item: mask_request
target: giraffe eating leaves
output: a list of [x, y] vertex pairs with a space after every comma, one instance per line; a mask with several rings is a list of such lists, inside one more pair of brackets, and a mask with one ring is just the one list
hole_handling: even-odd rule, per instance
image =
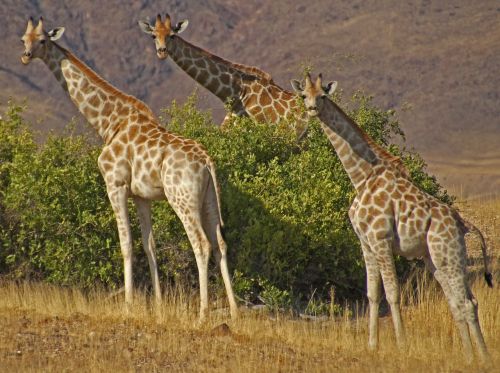
[[156, 301], [160, 304], [161, 294], [151, 224], [151, 200], [167, 200], [182, 222], [194, 251], [198, 268], [200, 287], [200, 321], [208, 315], [208, 303], [207, 270], [209, 257], [212, 250], [220, 267], [228, 297], [232, 317], [237, 317], [237, 307], [234, 297], [227, 262], [227, 247], [222, 235], [223, 224], [214, 163], [203, 146], [192, 140], [175, 135], [160, 126], [151, 110], [141, 101], [118, 90], [99, 76], [69, 51], [54, 42], [63, 35], [65, 29], [61, 27], [45, 32], [42, 17], [35, 28], [31, 17], [22, 39], [25, 49], [21, 62], [26, 65], [36, 58], [41, 59], [49, 68], [80, 111], [101, 136], [105, 145], [98, 159], [98, 163], [117, 222], [121, 249], [124, 261], [125, 300], [130, 305], [133, 295], [132, 259], [132, 241], [127, 200], [132, 198], [137, 208], [141, 229], [143, 246], [148, 258]]
[[401, 318], [399, 286], [395, 268], [394, 253], [409, 258], [422, 258], [428, 268], [442, 287], [459, 330], [466, 358], [471, 361], [473, 356], [470, 333], [474, 339], [483, 360], [488, 361], [489, 356], [478, 319], [477, 302], [473, 296], [466, 279], [466, 249], [464, 237], [467, 232], [476, 233], [480, 237], [485, 269], [485, 277], [489, 287], [493, 286], [491, 274], [488, 270], [485, 240], [478, 229], [460, 217], [457, 211], [417, 188], [411, 181], [407, 172], [400, 159], [390, 154], [376, 143], [328, 97], [336, 89], [336, 83], [330, 83], [326, 88], [322, 86], [321, 74], [314, 84], [308, 74], [303, 85], [297, 80], [292, 81], [292, 86], [303, 99], [308, 116], [320, 118], [322, 128], [333, 146], [357, 193], [349, 211], [349, 217], [361, 244], [367, 272], [367, 293], [369, 301], [369, 348], [376, 348], [378, 341], [378, 317], [381, 294], [381, 278], [391, 311], [398, 345], [405, 345], [405, 335]]
[[230, 62], [182, 39], [179, 34], [185, 30], [188, 24], [187, 20], [182, 21], [173, 27], [169, 14], [163, 22], [159, 13], [154, 26], [146, 21], [139, 21], [140, 28], [154, 39], [158, 58], [165, 59], [170, 56], [176, 64], [201, 85], [217, 96], [223, 103], [229, 105], [231, 111], [224, 120], [223, 125], [234, 115], [251, 117], [257, 121], [276, 124], [283, 120], [295, 121], [295, 130], [299, 139], [303, 137], [306, 131], [307, 119], [300, 109], [296, 96], [291, 92], [285, 90], [275, 84], [271, 76], [257, 68]]

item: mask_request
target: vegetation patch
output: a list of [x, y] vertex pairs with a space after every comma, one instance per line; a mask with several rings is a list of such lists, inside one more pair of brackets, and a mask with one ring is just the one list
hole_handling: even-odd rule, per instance
[[[298, 143], [289, 124], [273, 125], [255, 123], [247, 118], [237, 119], [222, 129], [215, 126], [210, 115], [196, 110], [196, 97], [192, 96], [183, 106], [175, 102], [163, 112], [162, 120], [168, 129], [203, 143], [215, 161], [221, 192], [225, 233], [229, 249], [229, 259], [238, 296], [252, 302], [260, 300], [274, 308], [307, 307], [315, 313], [334, 309], [332, 293], [338, 301], [360, 297], [364, 292], [364, 265], [358, 240], [352, 229], [347, 214], [354, 192], [348, 177], [316, 120], [310, 123], [307, 136]], [[35, 143], [32, 132], [22, 116], [23, 108], [12, 103], [0, 122], [0, 271], [9, 278], [41, 279], [62, 285], [120, 287], [122, 283], [122, 261], [115, 221], [97, 165], [100, 146], [93, 145], [88, 136], [75, 134], [50, 135], [42, 146]], [[356, 94], [349, 102], [347, 112], [375, 141], [402, 158], [414, 182], [427, 192], [448, 203], [453, 200], [427, 171], [421, 156], [404, 148], [404, 137], [394, 112], [377, 108], [368, 95]], [[194, 257], [181, 223], [166, 202], [154, 203], [154, 228], [162, 284], [196, 288], [198, 279]], [[135, 253], [134, 274], [136, 283], [147, 287], [150, 282], [146, 256], [142, 253], [138, 223], [131, 203]], [[212, 269], [211, 285], [214, 290], [223, 291], [216, 269]], [[409, 267], [398, 260], [398, 268], [401, 274]], [[341, 96], [335, 100], [343, 107]]]

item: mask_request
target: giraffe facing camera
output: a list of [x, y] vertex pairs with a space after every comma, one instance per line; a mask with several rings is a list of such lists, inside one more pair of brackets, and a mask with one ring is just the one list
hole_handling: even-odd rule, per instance
[[132, 239], [127, 200], [132, 197], [138, 211], [144, 249], [147, 255], [157, 304], [161, 304], [161, 293], [151, 223], [151, 201], [166, 199], [182, 222], [194, 251], [199, 273], [200, 293], [200, 320], [204, 320], [208, 313], [208, 262], [212, 250], [220, 267], [228, 298], [232, 318], [238, 315], [227, 264], [227, 247], [222, 234], [223, 222], [221, 214], [219, 191], [214, 164], [204, 147], [195, 141], [171, 133], [161, 126], [148, 106], [136, 98], [126, 94], [111, 85], [70, 52], [54, 42], [63, 35], [64, 28], [57, 28], [48, 32], [44, 31], [42, 17], [36, 27], [30, 17], [26, 31], [22, 38], [25, 50], [21, 58], [23, 64], [27, 64], [34, 58], [39, 58], [46, 64], [82, 114], [103, 139], [104, 147], [98, 159], [98, 165], [105, 182], [108, 196], [116, 218], [124, 263], [125, 301], [130, 304], [133, 298], [132, 253]]
[[349, 218], [361, 244], [367, 272], [367, 292], [369, 303], [369, 348], [376, 348], [378, 343], [378, 325], [379, 303], [381, 299], [381, 279], [390, 306], [397, 342], [401, 346], [405, 344], [405, 336], [400, 311], [400, 294], [394, 259], [394, 254], [409, 258], [423, 258], [427, 267], [442, 287], [459, 330], [464, 348], [465, 356], [470, 362], [473, 358], [471, 334], [479, 350], [482, 360], [491, 361], [478, 320], [477, 302], [471, 291], [466, 279], [466, 249], [464, 237], [467, 232], [475, 233], [480, 240], [484, 262], [486, 280], [489, 287], [493, 286], [488, 264], [485, 241], [480, 231], [461, 217], [456, 210], [417, 188], [411, 181], [408, 173], [401, 160], [388, 152], [376, 143], [328, 97], [336, 87], [335, 83], [323, 87], [321, 73], [313, 84], [308, 73], [303, 84], [295, 79], [291, 85], [303, 99], [308, 115], [319, 118], [323, 131], [333, 146], [357, 193], [349, 210]]
[[159, 13], [153, 25], [146, 21], [139, 21], [138, 23], [142, 31], [153, 38], [158, 58], [165, 59], [170, 56], [175, 63], [197, 82], [215, 95], [225, 104], [230, 105], [230, 111], [223, 120], [222, 126], [226, 125], [230, 120], [232, 116], [239, 116], [250, 117], [259, 122], [276, 124], [283, 120], [289, 121], [293, 127], [299, 140], [306, 134], [307, 124], [307, 117], [300, 109], [299, 103], [293, 92], [287, 91], [278, 86], [272, 79], [271, 75], [255, 67], [234, 63], [211, 53], [182, 39], [179, 34], [185, 30], [188, 24], [187, 20], [179, 21], [176, 26], [172, 26], [171, 17], [166, 13], [164, 21]]

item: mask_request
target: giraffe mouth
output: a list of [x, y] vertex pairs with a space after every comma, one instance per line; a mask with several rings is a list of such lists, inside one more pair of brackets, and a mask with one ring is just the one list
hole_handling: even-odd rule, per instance
[[31, 57], [30, 57], [26, 55], [22, 55], [21, 58], [21, 60], [22, 64], [27, 65], [31, 61]]
[[168, 53], [165, 51], [161, 51], [157, 50], [157, 57], [162, 60], [166, 59], [168, 57]]
[[317, 110], [308, 110], [307, 113], [310, 117], [316, 117], [318, 114]]

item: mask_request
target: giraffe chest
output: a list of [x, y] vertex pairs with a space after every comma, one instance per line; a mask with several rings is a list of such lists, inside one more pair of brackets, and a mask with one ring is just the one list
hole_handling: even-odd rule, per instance
[[143, 152], [136, 152], [131, 162], [130, 168], [131, 178], [131, 193], [146, 199], [158, 200], [166, 198], [165, 197], [163, 185], [161, 180], [162, 158], [162, 151], [152, 149], [148, 149]]

